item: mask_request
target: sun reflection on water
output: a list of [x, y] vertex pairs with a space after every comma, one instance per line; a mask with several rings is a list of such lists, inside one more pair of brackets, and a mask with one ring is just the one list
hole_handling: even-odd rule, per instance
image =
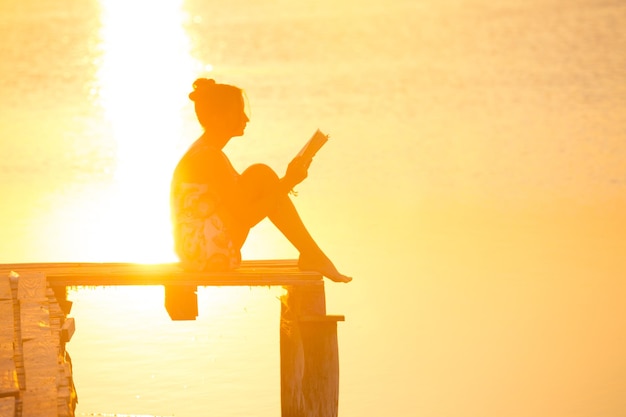
[[[189, 54], [189, 41], [183, 27], [185, 17], [180, 0], [163, 2], [141, 1], [102, 0], [101, 56], [97, 76], [99, 103], [103, 110], [115, 143], [114, 185], [111, 189], [113, 203], [105, 217], [109, 221], [99, 223], [99, 236], [103, 236], [99, 253], [108, 258], [126, 254], [132, 261], [147, 262], [174, 261], [169, 220], [169, 184], [171, 173], [179, 155], [177, 145], [183, 134], [183, 122], [182, 111], [188, 103], [186, 92], [199, 64]], [[120, 239], [120, 231], [125, 237]], [[113, 233], [106, 230], [118, 230]]]

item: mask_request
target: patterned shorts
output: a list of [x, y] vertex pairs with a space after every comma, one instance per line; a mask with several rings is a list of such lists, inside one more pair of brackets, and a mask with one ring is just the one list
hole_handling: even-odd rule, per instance
[[172, 199], [174, 230], [175, 250], [184, 269], [193, 271], [214, 270], [226, 270], [238, 267], [241, 262], [240, 250], [235, 247], [221, 218], [217, 213], [217, 200], [206, 184], [184, 183], [177, 188], [177, 192], [173, 194]]
[[184, 269], [196, 271], [213, 270], [226, 270], [238, 267], [241, 262], [240, 252], [234, 246], [221, 220], [216, 213], [206, 218], [178, 222], [178, 233], [176, 233], [176, 251]]

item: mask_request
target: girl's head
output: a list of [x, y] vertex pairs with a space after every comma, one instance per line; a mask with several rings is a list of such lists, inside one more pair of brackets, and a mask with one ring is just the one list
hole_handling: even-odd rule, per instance
[[244, 99], [244, 93], [240, 88], [230, 85], [216, 83], [214, 79], [200, 78], [193, 83], [193, 91], [189, 94], [189, 98], [195, 103], [195, 110], [199, 123], [207, 130], [233, 136], [239, 136], [243, 134], [246, 124], [249, 119], [245, 112]]

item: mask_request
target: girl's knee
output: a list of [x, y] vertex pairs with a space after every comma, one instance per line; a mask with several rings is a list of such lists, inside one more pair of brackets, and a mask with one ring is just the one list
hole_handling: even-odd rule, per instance
[[270, 189], [276, 186], [279, 182], [279, 177], [270, 167], [264, 164], [255, 164], [246, 169], [241, 176], [241, 185], [252, 192], [257, 192]]
[[254, 164], [247, 168], [242, 174], [242, 176], [248, 177], [256, 181], [264, 182], [275, 182], [279, 180], [278, 175], [268, 165], [262, 164]]

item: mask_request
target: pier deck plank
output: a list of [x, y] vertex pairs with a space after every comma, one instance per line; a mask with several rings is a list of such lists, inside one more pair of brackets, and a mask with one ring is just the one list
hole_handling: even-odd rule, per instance
[[145, 264], [131, 263], [32, 263], [0, 264], [0, 276], [5, 276], [12, 271], [17, 273], [32, 272], [44, 272], [51, 286], [98, 286], [139, 285], [182, 285], [205, 286], [277, 286], [300, 285], [318, 285], [322, 283], [322, 275], [316, 272], [299, 270], [295, 260], [247, 260], [237, 269], [220, 272], [192, 272], [184, 271], [178, 263]]

